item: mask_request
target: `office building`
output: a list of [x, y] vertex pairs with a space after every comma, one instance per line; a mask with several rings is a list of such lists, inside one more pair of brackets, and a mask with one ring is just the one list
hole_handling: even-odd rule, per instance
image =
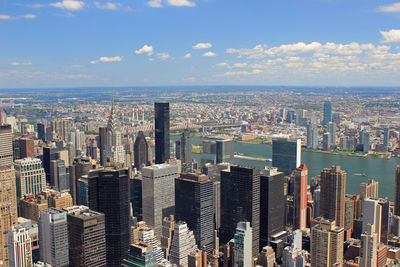
[[319, 215], [325, 219], [334, 220], [339, 227], [344, 227], [345, 217], [345, 205], [346, 183], [346, 171], [341, 170], [340, 166], [333, 166], [330, 168], [326, 168], [321, 171], [320, 180], [320, 202]]
[[106, 158], [106, 154], [107, 136], [107, 127], [99, 127], [98, 143], [98, 147], [100, 151], [100, 164], [103, 166], [105, 166], [107, 160]]
[[381, 220], [380, 224], [381, 224], [380, 238], [381, 243], [385, 244], [386, 245], [388, 244], [389, 226], [389, 220], [390, 220], [389, 216], [391, 215], [390, 210], [390, 203], [388, 199], [379, 199], [378, 203], [381, 207]]
[[156, 261], [155, 262], [154, 254], [152, 250], [152, 246], [146, 243], [140, 242], [141, 243], [132, 244], [131, 243], [127, 257], [127, 258], [124, 259], [121, 264], [122, 267], [157, 267], [158, 265]]
[[263, 171], [260, 176], [260, 246], [261, 248], [269, 244], [272, 239], [272, 236], [280, 232], [285, 230], [285, 221], [286, 199], [284, 192], [284, 175], [282, 172], [278, 172], [277, 168], [272, 167]]
[[294, 206], [293, 210], [294, 212], [293, 221], [293, 225], [294, 229], [299, 229], [304, 231], [307, 226], [307, 192], [308, 174], [308, 170], [305, 164], [301, 164], [294, 172], [292, 177], [294, 178], [294, 185], [293, 200]]
[[162, 227], [161, 246], [164, 253], [166, 259], [168, 260], [169, 258], [172, 241], [174, 231], [175, 223], [174, 215], [170, 215], [169, 217], [165, 217], [163, 220]]
[[64, 209], [67, 211], [68, 230], [69, 238], [69, 256], [70, 266], [79, 267], [89, 267], [106, 266], [106, 252], [105, 229], [105, 218], [103, 213], [97, 212], [89, 209], [85, 206], [75, 206]]
[[128, 168], [108, 167], [108, 168], [93, 170], [89, 172], [87, 176], [82, 176], [88, 179], [87, 197], [90, 209], [103, 213], [105, 216], [106, 249], [107, 267], [120, 266], [121, 260], [125, 258], [127, 254], [129, 246], [129, 217], [130, 213], [129, 182]]
[[142, 168], [142, 207], [143, 219], [154, 231], [157, 238], [161, 237], [162, 227], [162, 222], [163, 218], [175, 214], [175, 179], [178, 178], [178, 168], [176, 165], [164, 164], [158, 164]]
[[137, 218], [139, 222], [143, 220], [142, 203], [142, 177], [141, 175], [137, 175], [132, 179], [130, 179], [130, 186], [131, 200], [132, 204], [133, 216]]
[[395, 184], [394, 207], [395, 205], [394, 213], [395, 215], [400, 216], [400, 165], [398, 165], [396, 169], [395, 176]]
[[344, 229], [340, 227], [336, 226], [335, 221], [327, 220], [321, 218], [311, 229], [311, 247], [310, 251], [311, 255], [311, 266], [342, 266], [343, 264]]
[[46, 182], [51, 183], [51, 172], [50, 167], [51, 163], [49, 163], [53, 160], [55, 160], [59, 159], [59, 155], [58, 153], [59, 149], [54, 147], [43, 147], [43, 165], [46, 176]]
[[252, 237], [253, 231], [251, 225], [250, 227], [250, 222], [238, 222], [236, 230], [234, 237], [234, 266], [243, 267], [249, 267], [253, 266], [252, 263], [252, 254], [253, 256], [252, 247]]
[[188, 255], [193, 252], [197, 249], [195, 238], [193, 232], [189, 230], [186, 223], [182, 222], [177, 222], [175, 224], [173, 237], [171, 247], [169, 260], [171, 264], [175, 264], [179, 266], [188, 266]]
[[40, 159], [34, 158], [25, 158], [14, 161], [14, 165], [16, 178], [17, 194], [17, 198], [21, 198], [27, 195], [31, 195], [35, 196], [46, 188], [46, 179], [44, 170], [42, 167], [42, 163]]
[[361, 147], [360, 150], [363, 152], [367, 153], [369, 152], [370, 144], [370, 137], [369, 132], [368, 132], [364, 130], [360, 132], [360, 137], [359, 139]]
[[25, 228], [20, 226], [17, 226], [12, 228], [12, 229], [9, 233], [8, 244], [9, 266], [16, 267], [31, 267], [33, 263], [32, 258], [32, 248], [31, 239], [29, 233]]
[[149, 147], [143, 132], [139, 131], [138, 135], [136, 138], [134, 145], [134, 166], [135, 166], [137, 170], [141, 170], [143, 166], [147, 166], [150, 164], [148, 150], [149, 152]]
[[223, 163], [228, 163], [233, 164], [234, 158], [234, 141], [230, 139], [226, 139], [228, 140], [216, 140], [216, 164]]
[[112, 161], [118, 163], [125, 164], [125, 150], [122, 144], [121, 135], [121, 130], [120, 132], [121, 127], [120, 123], [114, 110], [114, 99], [113, 97], [111, 111], [107, 125], [106, 136], [106, 142], [104, 151], [103, 160], [106, 166], [106, 161]]
[[13, 158], [14, 160], [26, 158], [32, 158], [35, 156], [34, 153], [34, 139], [20, 138], [18, 139], [13, 140]]
[[253, 256], [258, 255], [259, 251], [260, 213], [260, 171], [258, 168], [235, 166], [231, 166], [230, 171], [226, 170], [221, 172], [221, 219], [220, 238], [222, 243], [227, 243], [234, 235], [238, 221], [249, 221], [253, 231], [253, 239], [252, 246]]
[[361, 240], [360, 261], [360, 266], [370, 267], [377, 266], [377, 252], [379, 243], [378, 239], [378, 235], [375, 231], [374, 226], [370, 224], [368, 224], [365, 229], [361, 235]]
[[83, 176], [88, 174], [88, 173], [94, 166], [90, 157], [77, 157], [71, 162], [71, 166], [69, 168], [69, 187], [70, 193], [73, 199], [73, 203], [76, 204], [78, 203], [78, 180]]
[[323, 138], [322, 147], [324, 150], [329, 150], [331, 147], [331, 136], [329, 132], [327, 132], [323, 134]]
[[332, 121], [332, 105], [330, 101], [325, 101], [324, 104], [323, 122], [324, 127], [325, 126], [329, 124], [328, 123]]
[[12, 136], [11, 125], [0, 125], [0, 167], [9, 167], [13, 164], [13, 160]]
[[386, 151], [387, 151], [390, 145], [390, 129], [386, 127], [384, 129], [384, 134], [383, 145]]
[[192, 144], [191, 142], [190, 131], [185, 129], [180, 138], [177, 142], [178, 142], [176, 148], [176, 158], [181, 160], [182, 168], [183, 172], [191, 172], [192, 170]]
[[46, 128], [44, 124], [42, 123], [37, 123], [37, 127], [38, 139], [44, 141], [42, 142], [46, 142]]
[[363, 206], [362, 227], [362, 233], [368, 232], [368, 228], [372, 227], [371, 230], [372, 231], [377, 234], [377, 244], [381, 244], [381, 234], [382, 210], [382, 206], [380, 205], [378, 200], [368, 199], [364, 199], [363, 202]]
[[37, 222], [39, 219], [40, 215], [40, 211], [48, 209], [48, 199], [46, 199], [43, 195], [39, 195], [35, 198], [32, 196], [26, 196], [22, 199], [20, 201], [20, 212], [21, 212], [20, 216]]
[[290, 175], [293, 170], [300, 166], [301, 160], [301, 140], [299, 139], [295, 140], [291, 140], [283, 138], [279, 138], [277, 139], [273, 139], [272, 148], [272, 166], [277, 167], [279, 171], [283, 172], [286, 175]]
[[207, 176], [203, 174], [181, 173], [180, 177], [175, 179], [175, 217], [177, 221], [185, 221], [189, 228], [193, 230], [197, 243], [198, 247], [207, 251], [211, 251], [214, 247], [214, 182]]
[[40, 261], [48, 263], [54, 266], [65, 267], [69, 266], [69, 247], [68, 234], [67, 213], [62, 210], [54, 208], [50, 208], [40, 212], [40, 216], [38, 224], [39, 228], [40, 256]]
[[141, 242], [148, 244], [152, 246], [152, 253], [153, 251], [155, 261], [159, 264], [163, 262], [164, 258], [164, 254], [162, 248], [161, 248], [159, 239], [155, 237], [154, 232], [154, 230], [148, 227], [146, 226], [148, 225], [144, 225], [138, 229], [137, 233], [138, 241]]
[[51, 160], [50, 163], [50, 184], [55, 187], [58, 191], [68, 190], [70, 189], [69, 182], [70, 178], [69, 177], [69, 170], [68, 168], [65, 164], [64, 160], [58, 159], [56, 160]]
[[307, 125], [307, 148], [312, 149], [317, 149], [318, 147], [318, 128], [316, 124], [312, 123], [311, 123]]
[[155, 163], [160, 164], [165, 163], [170, 157], [170, 132], [169, 109], [169, 103], [161, 102], [157, 102], [154, 104], [155, 118]]
[[329, 140], [330, 145], [329, 149], [336, 149], [336, 123], [332, 122], [329, 122], [327, 126], [328, 128], [329, 135], [330, 141]]

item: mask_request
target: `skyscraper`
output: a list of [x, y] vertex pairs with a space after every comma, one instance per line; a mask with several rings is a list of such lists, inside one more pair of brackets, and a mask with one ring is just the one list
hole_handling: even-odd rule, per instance
[[143, 132], [139, 131], [134, 144], [134, 164], [137, 169], [137, 170], [141, 170], [143, 166], [145, 166], [149, 165], [149, 157], [148, 153], [149, 147]]
[[29, 158], [27, 157], [32, 158], [35, 156], [34, 153], [34, 140], [32, 139], [24, 138], [21, 138], [13, 140], [13, 158], [14, 160], [18, 159]]
[[238, 222], [236, 230], [234, 237], [234, 266], [243, 267], [252, 267], [252, 254], [253, 256], [252, 247], [252, 236], [253, 232], [249, 222]]
[[305, 164], [301, 164], [294, 172], [294, 177], [293, 175], [294, 181], [294, 214], [293, 218], [294, 222], [293, 223], [294, 229], [298, 229], [303, 230], [307, 227], [307, 192], [308, 174], [308, 170]]
[[105, 152], [105, 156], [103, 156], [103, 160], [106, 162], [111, 159], [115, 162], [125, 164], [125, 150], [122, 144], [120, 127], [120, 123], [116, 116], [114, 109], [114, 99], [113, 97], [111, 111], [107, 125], [106, 138]]
[[272, 236], [280, 232], [285, 230], [285, 221], [286, 199], [284, 192], [284, 175], [282, 172], [278, 172], [277, 168], [272, 168], [263, 171], [260, 176], [260, 247], [262, 248], [270, 243]]
[[13, 164], [13, 160], [12, 136], [11, 125], [0, 125], [0, 167], [7, 166], [5, 167], [9, 167]]
[[294, 140], [290, 140], [285, 138], [278, 138], [273, 140], [272, 149], [272, 166], [278, 168], [278, 170], [285, 173], [285, 175], [289, 175], [295, 169], [300, 166], [301, 160], [301, 139]]
[[395, 208], [394, 210], [394, 214], [398, 216], [400, 216], [400, 165], [398, 165], [396, 169], [395, 178], [395, 187], [394, 204]]
[[105, 166], [106, 162], [107, 161], [105, 152], [107, 143], [107, 127], [99, 127], [98, 146], [98, 147], [100, 151], [100, 164], [103, 166]]
[[377, 236], [377, 244], [380, 244], [381, 240], [381, 234], [382, 212], [382, 206], [380, 205], [378, 200], [368, 199], [364, 199], [363, 204], [362, 230], [362, 233], [368, 232], [369, 225], [370, 227], [371, 225], [371, 229]]
[[234, 235], [238, 221], [249, 221], [253, 230], [252, 252], [253, 256], [258, 255], [259, 251], [260, 212], [260, 170], [257, 168], [236, 166], [232, 166], [230, 171], [226, 170], [221, 172], [221, 229], [220, 238], [223, 243], [227, 243]]
[[54, 147], [43, 147], [43, 165], [46, 176], [46, 182], [51, 183], [51, 175], [50, 164], [51, 160], [55, 160], [59, 159], [59, 155], [58, 153], [59, 149]]
[[142, 205], [143, 219], [154, 231], [157, 238], [160, 238], [162, 231], [162, 222], [163, 218], [175, 214], [175, 179], [178, 178], [178, 166], [167, 164], [158, 164], [142, 168]]
[[343, 262], [343, 255], [344, 233], [344, 229], [335, 225], [335, 221], [327, 220], [320, 218], [319, 222], [311, 228], [311, 266], [342, 266]]
[[228, 163], [233, 164], [234, 156], [234, 142], [231, 138], [226, 140], [216, 140], [216, 162], [217, 164], [222, 163]]
[[323, 121], [323, 125], [325, 126], [330, 122], [332, 121], [332, 105], [330, 101], [325, 101], [324, 104], [324, 108]]
[[24, 159], [16, 160], [14, 163], [17, 185], [17, 194], [18, 198], [22, 198], [26, 195], [33, 195], [35, 196], [46, 188], [46, 182], [44, 169], [42, 167], [42, 163], [40, 159], [34, 158], [26, 158]]
[[179, 266], [188, 266], [188, 255], [193, 252], [197, 249], [195, 238], [193, 232], [189, 230], [187, 224], [184, 222], [177, 222], [175, 224], [173, 237], [171, 246], [170, 255], [170, 259], [171, 264], [175, 264]]
[[335, 220], [337, 226], [344, 227], [345, 219], [344, 217], [345, 213], [345, 203], [346, 181], [346, 171], [341, 170], [340, 166], [333, 166], [330, 168], [326, 168], [321, 171], [320, 180], [320, 206], [319, 215], [324, 218], [331, 220]]
[[328, 125], [328, 129], [330, 141], [330, 149], [335, 149], [336, 147], [336, 123], [332, 122], [329, 122]]
[[369, 142], [370, 137], [369, 133], [365, 130], [360, 132], [360, 137], [359, 139], [361, 147], [361, 151], [364, 152], [368, 152], [369, 150]]
[[69, 179], [70, 177], [69, 184], [70, 192], [73, 199], [73, 203], [77, 205], [78, 197], [78, 190], [77, 183], [80, 178], [84, 175], [87, 175], [93, 166], [90, 157], [78, 157], [74, 159], [69, 169]]
[[51, 160], [50, 163], [50, 184], [55, 187], [58, 191], [68, 190], [69, 188], [69, 171], [63, 160], [58, 159], [56, 160]]
[[181, 160], [182, 168], [183, 172], [191, 172], [192, 170], [192, 146], [190, 134], [190, 131], [186, 129], [182, 134], [180, 138], [180, 143], [179, 147], [180, 151], [176, 151], [177, 156], [179, 153], [179, 157], [180, 158], [176, 157]]
[[169, 109], [169, 103], [161, 102], [157, 102], [154, 104], [155, 114], [155, 163], [160, 164], [165, 163], [170, 157], [170, 135], [169, 130], [170, 132]]
[[38, 135], [38, 139], [44, 141], [42, 142], [46, 142], [46, 136], [45, 125], [42, 123], [37, 123], [37, 129]]
[[185, 221], [190, 229], [194, 231], [197, 245], [201, 249], [205, 249], [210, 252], [214, 247], [214, 182], [205, 175], [204, 174], [200, 175], [188, 173], [182, 173], [179, 178], [175, 178], [175, 216], [177, 221]]
[[360, 265], [361, 266], [369, 267], [370, 266], [378, 266], [377, 263], [377, 251], [379, 243], [378, 240], [378, 236], [374, 229], [376, 227], [372, 226], [374, 225], [368, 224], [365, 230], [361, 235]]
[[122, 259], [126, 257], [129, 246], [129, 191], [129, 176], [127, 168], [110, 167], [91, 171], [87, 176], [88, 182], [88, 192], [89, 208], [105, 214], [105, 218], [106, 250], [107, 266], [119, 266]]
[[312, 123], [311, 123], [307, 125], [307, 148], [312, 149], [317, 149], [318, 147], [318, 128], [316, 124]]
[[68, 213], [67, 217], [68, 223], [69, 245], [69, 256], [70, 266], [79, 267], [89, 267], [106, 266], [106, 253], [105, 230], [105, 221], [104, 214], [91, 210], [84, 206], [75, 206], [65, 209]]
[[384, 137], [383, 144], [386, 150], [388, 149], [390, 140], [390, 129], [386, 127], [384, 129]]
[[9, 233], [8, 247], [9, 255], [9, 266], [16, 267], [31, 267], [33, 263], [32, 258], [32, 248], [31, 239], [28, 231], [22, 226], [17, 226], [12, 229]]
[[40, 216], [38, 224], [39, 230], [40, 254], [40, 261], [48, 263], [53, 266], [65, 267], [69, 266], [69, 247], [68, 236], [67, 213], [62, 210], [54, 208], [50, 208], [40, 212]]

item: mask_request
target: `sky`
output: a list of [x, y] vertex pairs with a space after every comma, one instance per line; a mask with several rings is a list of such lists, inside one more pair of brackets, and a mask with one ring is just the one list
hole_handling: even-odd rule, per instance
[[318, 86], [400, 86], [400, 2], [389, 0], [117, 0], [0, 0], [0, 88], [58, 88], [100, 86], [162, 86], [185, 85], [275, 85]]

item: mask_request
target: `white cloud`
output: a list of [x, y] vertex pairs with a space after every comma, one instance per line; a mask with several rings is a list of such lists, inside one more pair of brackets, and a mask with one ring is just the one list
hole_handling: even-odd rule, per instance
[[248, 66], [249, 65], [245, 62], [241, 62], [243, 63], [236, 63], [232, 66], [235, 68], [244, 68]]
[[153, 55], [154, 52], [153, 47], [145, 44], [143, 47], [137, 50], [135, 50], [135, 54], [147, 54], [149, 56]]
[[380, 31], [384, 39], [382, 42], [387, 43], [389, 43], [400, 42], [400, 30], [398, 29], [393, 29], [386, 32], [384, 31]]
[[184, 78], [181, 80], [185, 83], [190, 83], [195, 81], [197, 79], [194, 77], [186, 77], [188, 78]]
[[389, 5], [379, 6], [377, 10], [379, 12], [392, 13], [396, 13], [400, 12], [400, 2], [397, 2]]
[[186, 59], [192, 58], [192, 55], [189, 53], [188, 53], [183, 57]]
[[11, 62], [10, 64], [13, 66], [25, 66], [32, 65], [32, 63], [30, 62]]
[[170, 58], [170, 57], [169, 53], [163, 52], [162, 53], [158, 53], [156, 54], [157, 58], [159, 58], [161, 60], [165, 60], [169, 58]]
[[212, 44], [210, 43], [199, 43], [197, 44], [192, 47], [194, 49], [198, 49], [196, 50], [201, 49], [207, 49], [212, 47]]
[[184, 7], [192, 7], [196, 6], [196, 3], [193, 2], [188, 0], [166, 0], [167, 3], [172, 6], [182, 7], [186, 6]]
[[162, 2], [162, 0], [151, 0], [147, 2], [147, 6], [148, 5], [151, 7], [155, 8], [159, 8], [163, 7]]
[[0, 14], [0, 20], [11, 20], [28, 19], [34, 19], [38, 16], [34, 14], [29, 14], [13, 16], [9, 15]]
[[84, 8], [85, 4], [83, 1], [73, 0], [63, 0], [60, 2], [49, 3], [51, 4], [49, 5], [57, 8], [69, 10], [74, 11], [80, 10]]
[[254, 69], [250, 72], [251, 71], [240, 71], [230, 72], [226, 72], [222, 74], [216, 75], [219, 76], [237, 76], [250, 75], [254, 75], [258, 74], [263, 73], [263, 71], [259, 69]]
[[201, 56], [208, 57], [215, 57], [217, 54], [213, 52], [209, 51], [207, 52], [206, 52]]
[[217, 67], [229, 67], [229, 64], [226, 62], [221, 62], [214, 65]]
[[122, 7], [123, 5], [120, 3], [107, 2], [103, 4], [100, 3], [96, 1], [95, 4], [96, 7], [100, 9], [116, 10]]
[[122, 57], [120, 56], [108, 57], [104, 56], [102, 57], [101, 57], [97, 60], [93, 60], [89, 62], [92, 64], [96, 64], [100, 62], [118, 62], [122, 61]]

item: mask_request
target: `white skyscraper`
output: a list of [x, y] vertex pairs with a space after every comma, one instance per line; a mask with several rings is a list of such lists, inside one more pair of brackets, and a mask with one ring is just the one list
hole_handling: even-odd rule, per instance
[[365, 199], [363, 202], [363, 208], [362, 229], [362, 233], [364, 233], [368, 231], [370, 224], [372, 228], [373, 227], [372, 231], [377, 234], [377, 240], [378, 244], [380, 244], [381, 236], [380, 238], [381, 228], [382, 206], [380, 205], [378, 200], [369, 199]]
[[238, 222], [237, 225], [236, 232], [234, 238], [234, 267], [252, 267], [252, 227], [250, 226], [250, 222]]
[[23, 227], [16, 226], [9, 233], [8, 245], [9, 261], [9, 266], [16, 267], [31, 267], [33, 263], [32, 260], [32, 250], [31, 239], [28, 231]]
[[[188, 255], [198, 249], [196, 243], [195, 238], [193, 232], [189, 230], [186, 223], [182, 222], [176, 222], [174, 229], [174, 233], [171, 246], [170, 255], [170, 260], [171, 264], [176, 264], [180, 266], [188, 266]], [[250, 250], [251, 248], [251, 239], [250, 241]]]

